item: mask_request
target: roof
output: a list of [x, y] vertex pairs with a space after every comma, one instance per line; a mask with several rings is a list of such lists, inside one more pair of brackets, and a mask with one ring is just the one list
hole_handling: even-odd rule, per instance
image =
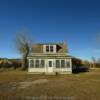
[[46, 58], [52, 57], [53, 58], [72, 58], [72, 56], [68, 55], [65, 54], [67, 53], [55, 54], [57, 53], [51, 54], [44, 54], [40, 53], [34, 54], [36, 53], [32, 53], [28, 55], [28, 58], [33, 57]]
[[49, 42], [45, 43], [36, 43], [34, 44], [41, 45], [56, 45], [61, 44], [61, 45], [65, 43], [66, 42], [58, 42], [54, 43], [52, 42]]

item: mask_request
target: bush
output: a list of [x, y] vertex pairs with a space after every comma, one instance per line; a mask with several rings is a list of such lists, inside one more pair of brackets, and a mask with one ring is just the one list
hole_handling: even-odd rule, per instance
[[19, 60], [12, 60], [12, 66], [14, 69], [22, 67], [21, 66], [21, 61]]
[[84, 62], [80, 59], [78, 58], [72, 58], [72, 66], [73, 64], [72, 71], [74, 73], [85, 72], [89, 71], [89, 66], [88, 66], [82, 63]]
[[1, 59], [0, 62], [0, 68], [6, 68], [6, 69], [10, 68], [14, 68], [14, 69], [22, 67], [21, 66], [21, 60], [19, 59]]
[[90, 71], [89, 70], [89, 67], [84, 66], [78, 67], [80, 66], [74, 66], [72, 70], [73, 73], [86, 72]]

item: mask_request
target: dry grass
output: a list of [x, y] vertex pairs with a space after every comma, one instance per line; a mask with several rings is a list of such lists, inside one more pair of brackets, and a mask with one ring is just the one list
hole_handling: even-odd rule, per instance
[[[92, 69], [94, 70], [90, 70], [90, 72], [82, 73], [78, 74], [66, 75], [56, 75], [58, 76], [38, 75], [28, 74], [27, 72], [23, 71], [10, 71], [0, 72], [0, 100], [45, 100], [43, 99], [48, 100], [100, 100], [100, 69]], [[40, 80], [44, 80], [46, 81], [42, 82], [39, 83]], [[24, 85], [24, 88], [20, 88], [20, 87]]]

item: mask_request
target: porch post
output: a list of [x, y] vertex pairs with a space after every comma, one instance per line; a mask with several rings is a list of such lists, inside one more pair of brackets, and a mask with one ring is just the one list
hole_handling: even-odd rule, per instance
[[30, 69], [30, 59], [28, 59], [28, 72]]
[[70, 57], [70, 63], [71, 73], [72, 71], [72, 59]]
[[44, 65], [45, 69], [45, 74], [47, 71], [47, 67], [46, 69], [47, 65], [47, 59], [43, 59], [45, 60], [45, 67]]

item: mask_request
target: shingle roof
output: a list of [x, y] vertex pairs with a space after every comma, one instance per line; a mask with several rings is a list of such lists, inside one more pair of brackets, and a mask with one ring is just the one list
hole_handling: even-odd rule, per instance
[[41, 45], [54, 45], [63, 44], [65, 43], [53, 43], [49, 42], [51, 43], [36, 43], [34, 44]]

